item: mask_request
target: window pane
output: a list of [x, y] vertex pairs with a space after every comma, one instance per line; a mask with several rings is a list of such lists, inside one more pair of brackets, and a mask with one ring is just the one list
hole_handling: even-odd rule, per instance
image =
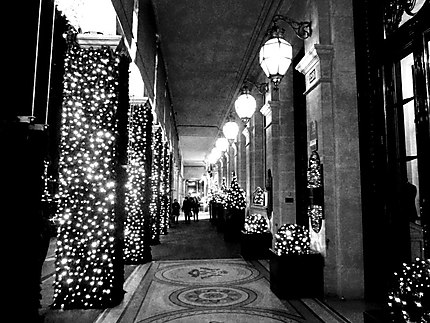
[[[406, 156], [412, 157], [417, 155], [417, 153], [415, 119], [415, 111], [414, 99], [403, 105], [404, 140], [405, 144]], [[401, 60], [401, 69], [402, 91], [403, 100], [414, 96], [413, 78], [412, 69], [414, 62], [414, 57], [412, 53]], [[406, 159], [407, 178], [410, 183], [416, 186], [417, 190], [415, 201], [417, 212], [419, 215], [419, 200], [418, 163], [417, 159], [410, 160]]]

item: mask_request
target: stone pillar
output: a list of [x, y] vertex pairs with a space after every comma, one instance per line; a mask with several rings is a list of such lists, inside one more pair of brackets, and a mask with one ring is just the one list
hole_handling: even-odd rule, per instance
[[259, 113], [255, 113], [251, 120], [251, 125], [248, 129], [250, 133], [250, 161], [252, 165], [251, 168], [251, 193], [257, 187], [264, 187], [264, 180], [265, 176], [264, 171], [264, 159], [263, 134], [263, 116]]
[[237, 172], [238, 182], [241, 187], [245, 190], [247, 190], [246, 181], [247, 164], [246, 159], [246, 138], [244, 134], [243, 133], [244, 130], [240, 132], [238, 136], [237, 149]]
[[296, 223], [295, 186], [295, 173], [294, 132], [294, 114], [292, 102], [291, 101], [270, 101], [259, 110], [265, 119], [266, 168], [266, 174], [269, 169], [272, 171], [273, 181], [272, 187], [273, 191], [273, 206], [272, 229], [275, 233], [279, 227], [286, 223]]
[[317, 122], [317, 148], [323, 165], [325, 230], [327, 244], [325, 262], [325, 294], [349, 298], [360, 298], [364, 297], [361, 198], [358, 128], [357, 97], [355, 79], [355, 68], [354, 55], [344, 54], [354, 52], [352, 31], [343, 36], [337, 45], [314, 44], [295, 68], [306, 76], [307, 123]]
[[242, 132], [244, 140], [245, 152], [245, 176], [246, 180], [245, 180], [246, 200], [248, 201], [248, 205], [250, 205], [251, 201], [251, 195], [252, 191], [251, 182], [251, 168], [252, 170], [250, 143], [250, 133], [249, 128], [245, 128]]
[[223, 156], [222, 156], [224, 168], [223, 166], [223, 178], [225, 178], [226, 182], [226, 186], [229, 187], [230, 181], [230, 175], [229, 177], [230, 171], [229, 156], [226, 150], [224, 153], [223, 151]]

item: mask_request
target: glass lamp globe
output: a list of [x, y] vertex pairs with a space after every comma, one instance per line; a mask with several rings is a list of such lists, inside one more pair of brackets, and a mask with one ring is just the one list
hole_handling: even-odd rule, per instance
[[214, 147], [209, 155], [207, 159], [210, 164], [215, 164], [221, 156], [221, 151], [220, 151], [215, 147]]
[[251, 95], [248, 89], [244, 89], [241, 95], [236, 99], [235, 104], [235, 110], [239, 117], [243, 122], [246, 125], [253, 115], [256, 109], [256, 102], [255, 98]]
[[291, 44], [284, 39], [282, 35], [283, 34], [280, 29], [276, 29], [273, 33], [271, 38], [267, 41], [265, 43], [260, 50], [259, 57], [259, 61], [260, 65], [267, 77], [271, 79], [275, 86], [277, 88], [282, 78], [285, 74], [290, 66], [292, 58], [292, 48]]
[[235, 141], [239, 132], [239, 127], [237, 123], [233, 121], [228, 121], [223, 127], [223, 133], [227, 140]]
[[222, 152], [227, 150], [229, 145], [228, 139], [226, 138], [218, 138], [215, 145], [218, 150]]

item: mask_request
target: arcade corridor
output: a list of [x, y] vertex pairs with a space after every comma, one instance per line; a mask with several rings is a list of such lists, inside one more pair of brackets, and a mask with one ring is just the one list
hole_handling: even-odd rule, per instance
[[365, 303], [354, 301], [319, 300], [315, 299], [280, 300], [270, 290], [268, 265], [268, 259], [245, 261], [240, 254], [240, 246], [238, 242], [225, 242], [222, 232], [218, 232], [215, 226], [209, 222], [208, 213], [202, 213], [199, 221], [185, 225], [182, 214], [179, 224], [172, 227], [168, 235], [162, 237], [162, 243], [152, 247], [153, 257], [152, 263], [135, 266], [126, 266], [126, 280], [124, 287], [126, 293], [123, 301], [119, 306], [106, 310], [55, 310], [48, 308], [52, 301], [54, 246], [53, 240], [45, 262], [42, 277], [42, 307], [40, 311], [45, 323], [123, 323], [146, 322], [223, 322], [252, 323], [297, 322], [358, 323], [363, 322], [362, 314]]
[[[376, 323], [430, 320], [430, 49], [430, 0], [176, 0], [40, 0], [13, 4], [21, 22], [9, 29], [7, 64], [15, 70], [6, 74], [5, 102], [16, 101], [0, 108], [0, 168], [3, 228], [12, 234], [10, 286], [6, 291], [13, 313], [21, 314], [20, 321], [32, 323], [40, 318], [46, 323], [224, 322], [329, 322]], [[201, 206], [201, 221], [171, 225], [173, 210], [193, 210]], [[235, 237], [240, 242], [227, 242], [226, 236]], [[217, 222], [207, 220], [209, 209]]]

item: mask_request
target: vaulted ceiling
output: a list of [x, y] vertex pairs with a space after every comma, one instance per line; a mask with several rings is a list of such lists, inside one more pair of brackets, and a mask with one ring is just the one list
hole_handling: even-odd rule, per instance
[[176, 1], [166, 0], [153, 0], [160, 39], [160, 44], [167, 71], [168, 82], [177, 124], [180, 146], [183, 156], [184, 165], [203, 165], [205, 158], [213, 147], [217, 137], [222, 135], [221, 129], [230, 111], [234, 111], [234, 102], [244, 79], [251, 69], [258, 68], [258, 51], [272, 16], [281, 1], [277, 0], [180, 0]]

